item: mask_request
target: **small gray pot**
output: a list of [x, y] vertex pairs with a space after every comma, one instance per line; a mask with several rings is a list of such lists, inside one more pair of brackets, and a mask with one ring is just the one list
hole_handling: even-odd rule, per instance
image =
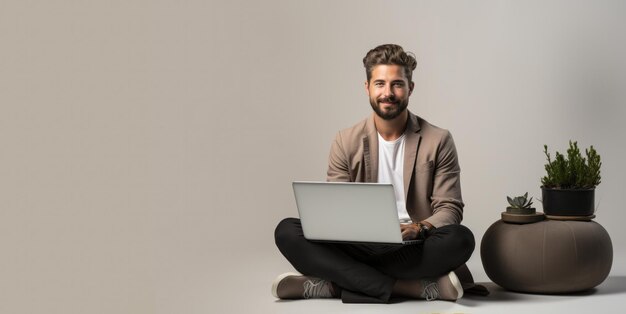
[[507, 207], [506, 212], [510, 214], [523, 215], [531, 215], [536, 213], [536, 209], [534, 208], [519, 208]]

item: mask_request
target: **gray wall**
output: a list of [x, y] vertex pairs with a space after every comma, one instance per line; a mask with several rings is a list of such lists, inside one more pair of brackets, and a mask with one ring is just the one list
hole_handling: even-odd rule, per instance
[[[271, 280], [278, 268], [289, 268], [273, 245], [273, 227], [283, 217], [297, 215], [290, 184], [294, 180], [324, 180], [329, 146], [334, 134], [371, 113], [363, 85], [365, 78], [361, 60], [368, 50], [381, 43], [396, 43], [417, 54], [418, 67], [414, 74], [416, 89], [410, 100], [409, 110], [453, 133], [459, 154], [466, 211], [464, 223], [474, 231], [478, 241], [506, 206], [505, 196], [525, 193], [540, 197], [539, 179], [543, 174], [543, 143], [563, 152], [571, 138], [584, 147], [594, 144], [603, 159], [602, 183], [597, 190], [598, 220], [611, 234], [616, 253], [613, 272], [626, 272], [622, 265], [626, 257], [623, 202], [626, 152], [625, 143], [626, 61], [626, 3], [622, 1], [269, 1], [102, 1], [91, 3], [71, 1], [3, 1], [0, 5], [0, 235], [0, 312], [94, 313], [207, 312], [219, 294], [215, 285], [222, 284], [230, 271], [264, 263], [276, 268], [259, 268], [259, 278]], [[471, 264], [481, 273], [478, 248]]]

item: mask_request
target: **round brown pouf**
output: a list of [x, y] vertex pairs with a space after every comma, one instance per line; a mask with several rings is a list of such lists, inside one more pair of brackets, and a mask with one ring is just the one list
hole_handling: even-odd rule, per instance
[[481, 245], [481, 258], [486, 273], [491, 280], [504, 288], [520, 292], [553, 294], [574, 292], [588, 290], [602, 283], [608, 275], [612, 265], [613, 253], [611, 240], [606, 230], [598, 223], [591, 221], [563, 221], [549, 220], [528, 224], [510, 224], [499, 220], [489, 227], [483, 237]]

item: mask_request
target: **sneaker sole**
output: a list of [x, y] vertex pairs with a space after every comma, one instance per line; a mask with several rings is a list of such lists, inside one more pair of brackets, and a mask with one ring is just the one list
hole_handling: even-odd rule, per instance
[[293, 272], [288, 272], [280, 275], [273, 281], [272, 286], [272, 295], [276, 298], [280, 298], [277, 293], [277, 289], [280, 282], [285, 278], [291, 276], [302, 276], [301, 274]]
[[448, 276], [451, 281], [457, 292], [457, 300], [461, 298], [462, 298], [464, 291], [461, 283], [454, 271], [451, 271], [448, 275]]

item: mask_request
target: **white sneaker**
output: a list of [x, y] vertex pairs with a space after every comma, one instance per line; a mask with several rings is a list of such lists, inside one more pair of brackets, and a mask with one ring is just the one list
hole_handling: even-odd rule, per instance
[[298, 299], [321, 298], [332, 298], [332, 286], [331, 282], [319, 278], [309, 277], [296, 273], [285, 273], [278, 276], [274, 281], [272, 285], [272, 295], [277, 298], [284, 299]]
[[422, 281], [424, 289], [421, 296], [428, 301], [436, 300], [440, 300], [455, 301], [459, 299], [463, 296], [463, 289], [460, 281], [456, 275], [452, 270], [450, 273], [439, 278], [435, 281], [430, 281], [426, 280]]

